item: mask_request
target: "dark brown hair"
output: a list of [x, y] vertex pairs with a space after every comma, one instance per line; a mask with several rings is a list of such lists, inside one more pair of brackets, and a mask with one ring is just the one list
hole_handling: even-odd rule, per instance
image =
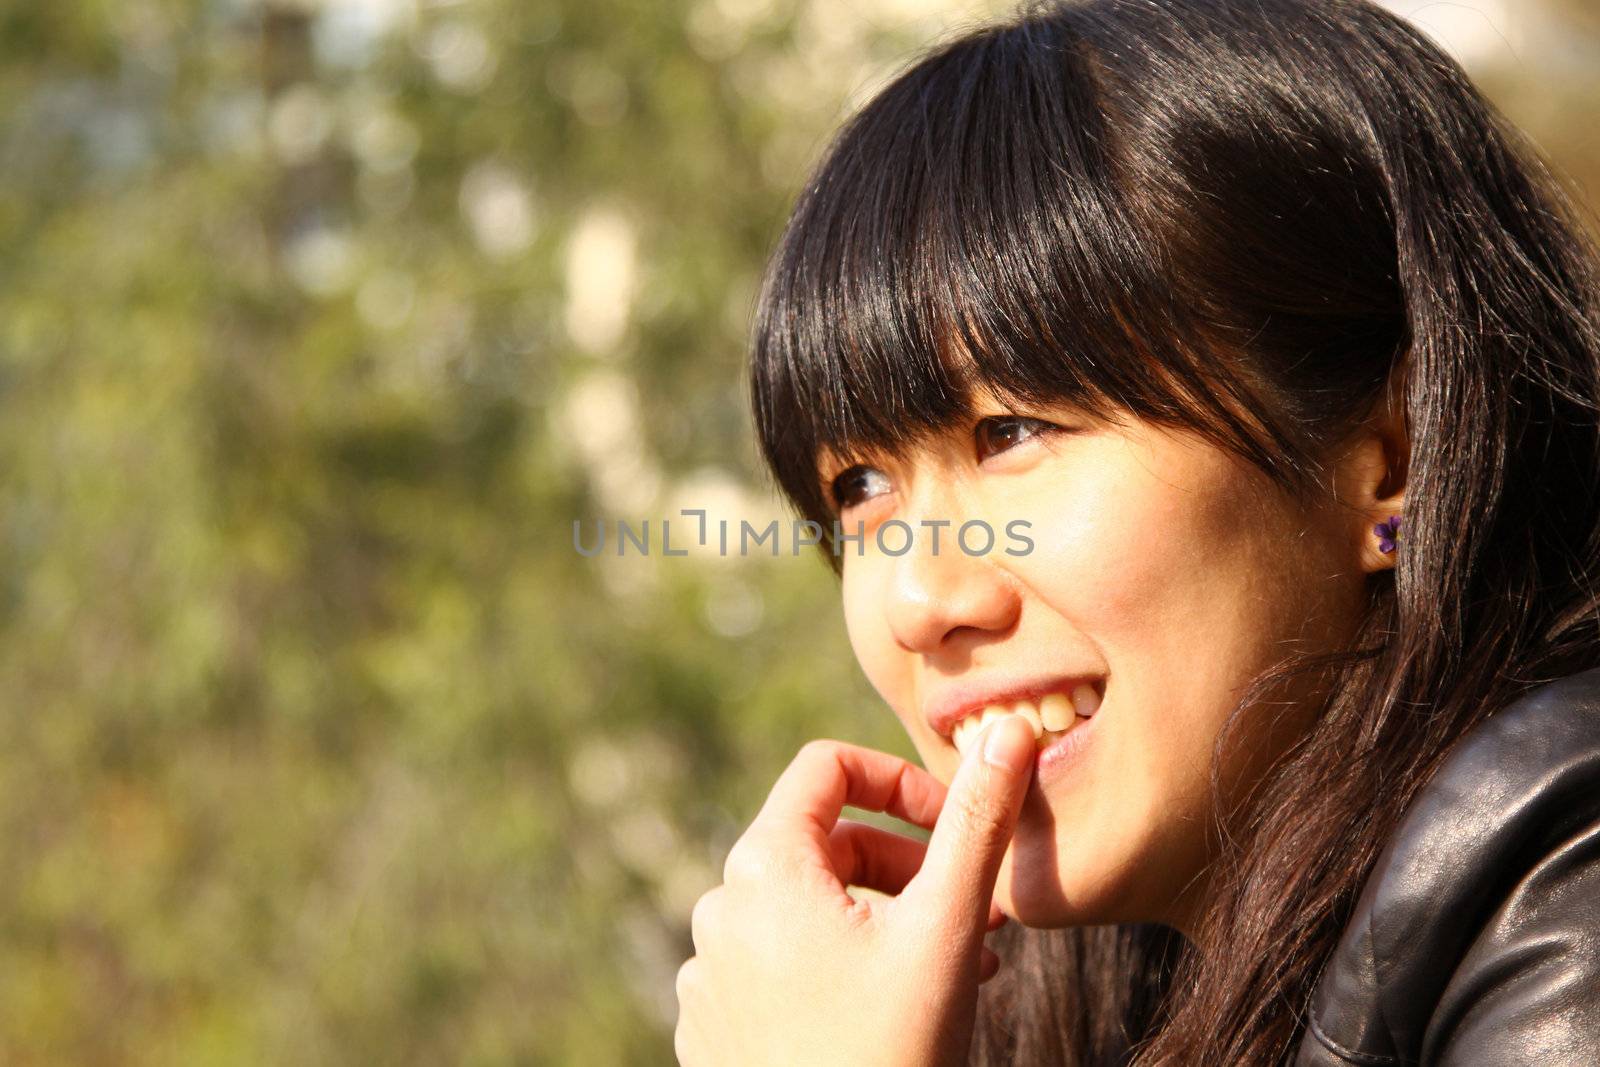
[[1600, 553], [1600, 295], [1595, 255], [1558, 180], [1446, 55], [1404, 20], [1361, 0], [1091, 0], [1038, 5], [930, 50], [849, 120], [804, 188], [769, 266], [754, 326], [751, 392], [763, 452], [779, 484], [803, 515], [827, 526], [834, 512], [817, 479], [818, 452], [895, 454], [974, 415], [963, 373], [1024, 402], [1062, 401], [1190, 430], [1252, 462], [1300, 500], [1327, 491], [1325, 460], [1388, 392], [1405, 410], [1411, 444], [1397, 568], [1372, 576], [1359, 646], [1277, 664], [1243, 697], [1217, 742], [1222, 753], [1259, 698], [1290, 678], [1317, 678], [1320, 714], [1218, 832], [1215, 888], [1200, 926], [1203, 956], [1167, 927], [1149, 924], [1000, 932], [1007, 969], [983, 989], [974, 1063], [1226, 1065], [1285, 1063], [1303, 1030], [1309, 993], [1398, 815], [1458, 738], [1528, 687], [1600, 663], [1595, 569]]

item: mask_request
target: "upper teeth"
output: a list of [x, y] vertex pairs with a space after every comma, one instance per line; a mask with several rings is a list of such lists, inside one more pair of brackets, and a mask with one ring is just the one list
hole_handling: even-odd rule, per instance
[[1072, 690], [1070, 697], [1060, 693], [1052, 693], [1039, 698], [989, 705], [961, 720], [952, 730], [952, 738], [958, 750], [964, 753], [987, 724], [1007, 715], [1019, 715], [1030, 723], [1037, 741], [1043, 745], [1045, 732], [1066, 732], [1096, 712], [1100, 701], [1099, 693], [1089, 683], [1081, 683]]

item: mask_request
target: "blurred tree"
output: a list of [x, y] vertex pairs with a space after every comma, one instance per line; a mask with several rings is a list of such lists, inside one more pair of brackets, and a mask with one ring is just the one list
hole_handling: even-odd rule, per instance
[[[12, 486], [0, 515], [0, 870], [0, 1059], [7, 1063], [658, 1063], [670, 1057], [673, 972], [688, 952], [687, 913], [782, 766], [806, 738], [832, 734], [911, 756], [906, 740], [853, 664], [828, 572], [814, 559], [578, 555], [571, 521], [672, 516], [680, 506], [761, 522], [780, 513], [759, 472], [743, 406], [743, 341], [760, 268], [807, 167], [841, 117], [922, 43], [1000, 6], [781, 0], [306, 1], [127, 0], [123, 3], [9, 5], [0, 12], [0, 406], [0, 456]], [[1598, 69], [1593, 13], [1575, 1], [1550, 8], [1568, 58], [1555, 85], [1545, 71], [1490, 71], [1497, 92], [1591, 191], [1600, 162], [1586, 119]]]

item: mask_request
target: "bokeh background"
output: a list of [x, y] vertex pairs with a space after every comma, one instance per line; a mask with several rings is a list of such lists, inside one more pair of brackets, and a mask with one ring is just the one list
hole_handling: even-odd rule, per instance
[[[844, 636], [834, 580], [818, 557], [578, 555], [572, 522], [658, 519], [690, 506], [731, 522], [785, 516], [761, 474], [744, 404], [743, 344], [760, 272], [794, 194], [832, 129], [921, 47], [1010, 5], [909, 0], [8, 0], [0, 9], [0, 686], [0, 1056], [5, 1064], [650, 1064], [670, 1062], [676, 966], [691, 953], [687, 915], [778, 773], [806, 738], [829, 735], [913, 756], [895, 721], [861, 677]], [[1589, 0], [1428, 3], [1393, 3], [1443, 40], [1592, 206], [1600, 196], [1600, 13]]]

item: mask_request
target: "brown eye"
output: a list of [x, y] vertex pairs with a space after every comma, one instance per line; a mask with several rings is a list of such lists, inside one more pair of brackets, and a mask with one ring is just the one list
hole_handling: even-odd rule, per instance
[[879, 470], [863, 465], [856, 465], [847, 469], [832, 480], [830, 488], [835, 506], [840, 510], [853, 506], [888, 488], [888, 480]]
[[1020, 416], [987, 417], [979, 421], [973, 430], [978, 462], [990, 456], [1007, 450], [1035, 435], [1053, 429], [1052, 424], [1038, 419]]

